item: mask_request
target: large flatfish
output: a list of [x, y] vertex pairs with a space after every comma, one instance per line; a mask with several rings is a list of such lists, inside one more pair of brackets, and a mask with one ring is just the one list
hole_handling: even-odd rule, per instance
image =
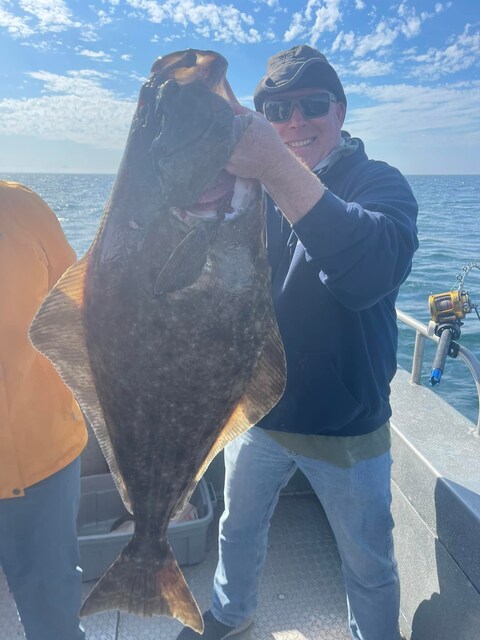
[[236, 142], [249, 122], [248, 116], [235, 115], [236, 100], [226, 79], [226, 60], [215, 52], [188, 50], [158, 58], [141, 92], [122, 160], [94, 242], [84, 257], [61, 278], [38, 312], [30, 332], [33, 344], [55, 364], [91, 423], [121, 495], [135, 522], [134, 536], [83, 603], [82, 615], [113, 608], [141, 615], [167, 614], [202, 632], [203, 618], [178, 566], [165, 536], [170, 519], [185, 505], [213, 457], [229, 442], [263, 417], [276, 403], [283, 392], [285, 377], [284, 352], [273, 312], [270, 290], [270, 271], [265, 252], [262, 189], [258, 182], [232, 178], [224, 169]]

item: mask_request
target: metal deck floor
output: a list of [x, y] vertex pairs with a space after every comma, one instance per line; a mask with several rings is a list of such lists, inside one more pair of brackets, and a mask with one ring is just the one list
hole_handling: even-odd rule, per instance
[[[273, 519], [269, 539], [269, 550], [259, 596], [259, 605], [254, 624], [247, 631], [235, 637], [241, 640], [348, 640], [350, 636], [347, 629], [345, 599], [340, 570], [340, 563], [333, 536], [322, 510], [314, 495], [282, 495]], [[143, 618], [116, 612], [107, 612], [83, 618], [88, 640], [174, 640], [182, 627], [178, 621], [163, 617]], [[202, 610], [208, 608], [212, 581], [217, 559], [216, 536], [220, 505], [216, 509], [216, 517], [208, 530], [206, 558], [199, 565], [182, 567], [184, 574]], [[23, 638], [22, 628], [17, 619], [15, 607], [6, 585], [4, 577], [0, 571], [0, 640], [15, 640]], [[86, 593], [95, 583], [85, 583]]]

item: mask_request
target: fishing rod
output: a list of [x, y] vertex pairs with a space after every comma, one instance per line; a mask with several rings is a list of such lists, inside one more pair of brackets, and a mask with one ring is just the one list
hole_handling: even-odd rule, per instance
[[478, 303], [473, 302], [468, 292], [464, 287], [467, 275], [475, 268], [480, 270], [480, 264], [476, 262], [471, 262], [463, 267], [462, 272], [456, 276], [456, 285], [449, 291], [438, 294], [430, 294], [429, 299], [429, 306], [432, 320], [435, 324], [434, 334], [439, 337], [430, 377], [430, 383], [433, 387], [439, 384], [444, 370], [447, 355], [453, 358], [457, 357], [459, 349], [457, 341], [460, 337], [463, 321], [467, 314], [474, 310], [480, 321], [479, 307]]

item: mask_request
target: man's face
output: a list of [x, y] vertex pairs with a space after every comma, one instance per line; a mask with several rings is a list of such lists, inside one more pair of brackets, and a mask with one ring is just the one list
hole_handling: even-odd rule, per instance
[[[305, 118], [297, 104], [295, 106], [288, 121], [271, 123], [289, 149], [311, 169], [327, 156], [339, 142], [341, 129], [344, 121], [346, 108], [344, 104], [339, 102], [331, 102], [329, 111], [325, 116], [314, 118]], [[274, 95], [276, 100], [291, 98], [296, 98], [321, 93], [323, 89], [301, 89]]]

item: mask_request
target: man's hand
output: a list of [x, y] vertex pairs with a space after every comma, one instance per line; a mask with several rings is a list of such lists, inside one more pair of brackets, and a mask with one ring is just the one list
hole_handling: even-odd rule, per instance
[[[226, 167], [227, 171], [234, 175], [244, 178], [252, 178], [257, 179], [264, 184], [268, 183], [271, 175], [276, 173], [281, 158], [286, 156], [287, 162], [291, 155], [278, 134], [266, 119], [260, 114], [241, 106], [242, 113], [238, 113], [237, 117], [244, 119], [248, 116], [248, 120], [243, 120], [247, 125], [234, 149], [233, 153]], [[239, 128], [244, 128], [242, 123]]]
[[[285, 145], [277, 132], [264, 116], [239, 105], [235, 105], [236, 117], [245, 119], [235, 128], [243, 130], [226, 167], [228, 172], [238, 177], [257, 179], [262, 183], [287, 219], [292, 225], [305, 215], [321, 198], [325, 190], [321, 182]], [[249, 122], [244, 118], [248, 115]]]

